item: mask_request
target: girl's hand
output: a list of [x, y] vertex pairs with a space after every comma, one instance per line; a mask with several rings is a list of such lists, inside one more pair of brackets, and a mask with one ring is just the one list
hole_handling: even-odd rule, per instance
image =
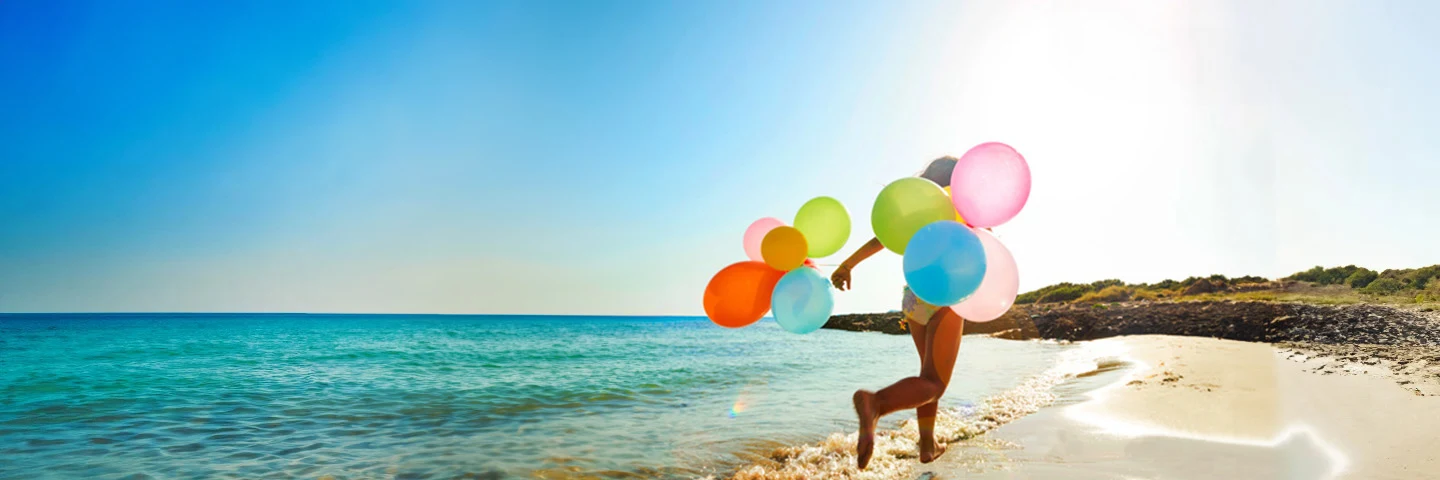
[[831, 277], [832, 283], [837, 289], [843, 291], [849, 289], [851, 281], [850, 268], [851, 267], [841, 264], [834, 272]]

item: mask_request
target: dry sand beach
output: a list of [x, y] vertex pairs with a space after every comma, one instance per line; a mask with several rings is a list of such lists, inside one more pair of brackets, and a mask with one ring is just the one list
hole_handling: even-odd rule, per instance
[[1435, 384], [1434, 376], [1403, 376], [1366, 356], [1353, 363], [1315, 350], [1298, 350], [1270, 344], [1197, 337], [1138, 335], [1086, 341], [1069, 367], [1034, 379], [1007, 395], [989, 400], [972, 412], [956, 412], [941, 421], [936, 435], [952, 441], [949, 453], [932, 465], [915, 462], [913, 421], [880, 436], [873, 466], [863, 473], [853, 468], [854, 435], [836, 435], [818, 445], [785, 449], [737, 473], [733, 478], [836, 478], [1155, 479], [1397, 479], [1440, 478], [1440, 396], [1425, 395]]
[[1094, 341], [1113, 345], [1131, 365], [1117, 381], [1082, 395], [1084, 401], [1048, 410], [997, 429], [986, 436], [1024, 447], [1006, 452], [1001, 468], [976, 473], [973, 468], [935, 468], [940, 478], [973, 478], [986, 478], [1327, 479], [1332, 478], [1387, 479], [1440, 478], [1440, 397], [1419, 395], [1378, 374], [1316, 372], [1312, 363], [1292, 361], [1287, 350], [1266, 344], [1204, 338], [1143, 335]]

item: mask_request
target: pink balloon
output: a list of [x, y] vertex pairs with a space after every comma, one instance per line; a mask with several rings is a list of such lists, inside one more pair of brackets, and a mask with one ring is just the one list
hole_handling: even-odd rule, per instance
[[748, 227], [744, 235], [743, 245], [746, 254], [751, 260], [756, 261], [763, 262], [764, 260], [761, 254], [761, 244], [765, 236], [773, 229], [782, 226], [786, 225], [779, 220], [772, 217], [766, 217], [755, 221]]
[[949, 307], [960, 317], [973, 322], [987, 322], [1000, 317], [1009, 310], [1017, 296], [1019, 287], [1018, 271], [1013, 256], [1003, 244], [990, 233], [980, 229], [973, 229], [979, 238], [986, 257], [986, 268], [985, 275], [975, 293], [960, 303]]
[[1012, 219], [1025, 206], [1031, 187], [1031, 175], [1025, 159], [1011, 147], [1002, 143], [992, 142], [981, 144], [969, 150], [958, 159], [951, 178], [952, 204], [969, 225], [981, 228], [998, 226]]

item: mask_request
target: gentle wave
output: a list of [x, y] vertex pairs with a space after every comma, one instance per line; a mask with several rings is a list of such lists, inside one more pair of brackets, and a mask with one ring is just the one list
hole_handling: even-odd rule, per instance
[[[834, 433], [820, 443], [800, 445], [785, 445], [752, 454], [753, 462], [728, 476], [732, 480], [781, 480], [822, 478], [833, 479], [881, 479], [912, 478], [919, 453], [918, 446], [919, 436], [917, 419], [905, 420], [897, 429], [876, 431], [874, 452], [866, 471], [856, 469], [856, 445], [858, 433]], [[1055, 366], [1041, 374], [1029, 378], [1010, 390], [986, 398], [971, 408], [942, 408], [937, 416], [934, 433], [937, 442], [947, 444], [967, 441], [1014, 420], [1033, 413], [1055, 402], [1054, 387], [1070, 379], [1085, 377], [1125, 367], [1125, 363], [1098, 347], [1072, 350], [1063, 354]]]
[[[163, 478], [398, 478], [694, 478], [731, 472], [785, 446], [809, 444], [853, 423], [848, 393], [915, 373], [918, 361], [909, 337], [824, 330], [803, 336], [786, 333], [769, 320], [741, 330], [720, 329], [703, 318], [645, 319], [488, 318], [408, 316], [128, 315], [124, 316], [0, 317], [5, 354], [0, 356], [0, 457], [8, 461], [0, 478], [113, 478], [147, 476]], [[956, 370], [966, 372], [941, 405], [959, 407], [1013, 387], [1016, 381], [1046, 370], [1068, 346], [967, 337]]]

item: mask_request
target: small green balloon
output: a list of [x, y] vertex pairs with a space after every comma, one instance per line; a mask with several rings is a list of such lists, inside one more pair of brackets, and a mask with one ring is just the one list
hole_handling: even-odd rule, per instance
[[928, 179], [917, 177], [906, 177], [891, 183], [882, 190], [877, 198], [872, 211], [872, 228], [882, 245], [893, 252], [903, 255], [910, 239], [921, 228], [933, 222], [944, 220], [954, 220], [955, 216], [954, 209], [949, 197], [939, 185]]
[[851, 230], [851, 219], [843, 205], [836, 199], [826, 196], [821, 196], [810, 200], [803, 205], [796, 214], [793, 224], [795, 228], [803, 233], [808, 243], [807, 255], [811, 258], [819, 258], [831, 255], [842, 249], [849, 237]]

